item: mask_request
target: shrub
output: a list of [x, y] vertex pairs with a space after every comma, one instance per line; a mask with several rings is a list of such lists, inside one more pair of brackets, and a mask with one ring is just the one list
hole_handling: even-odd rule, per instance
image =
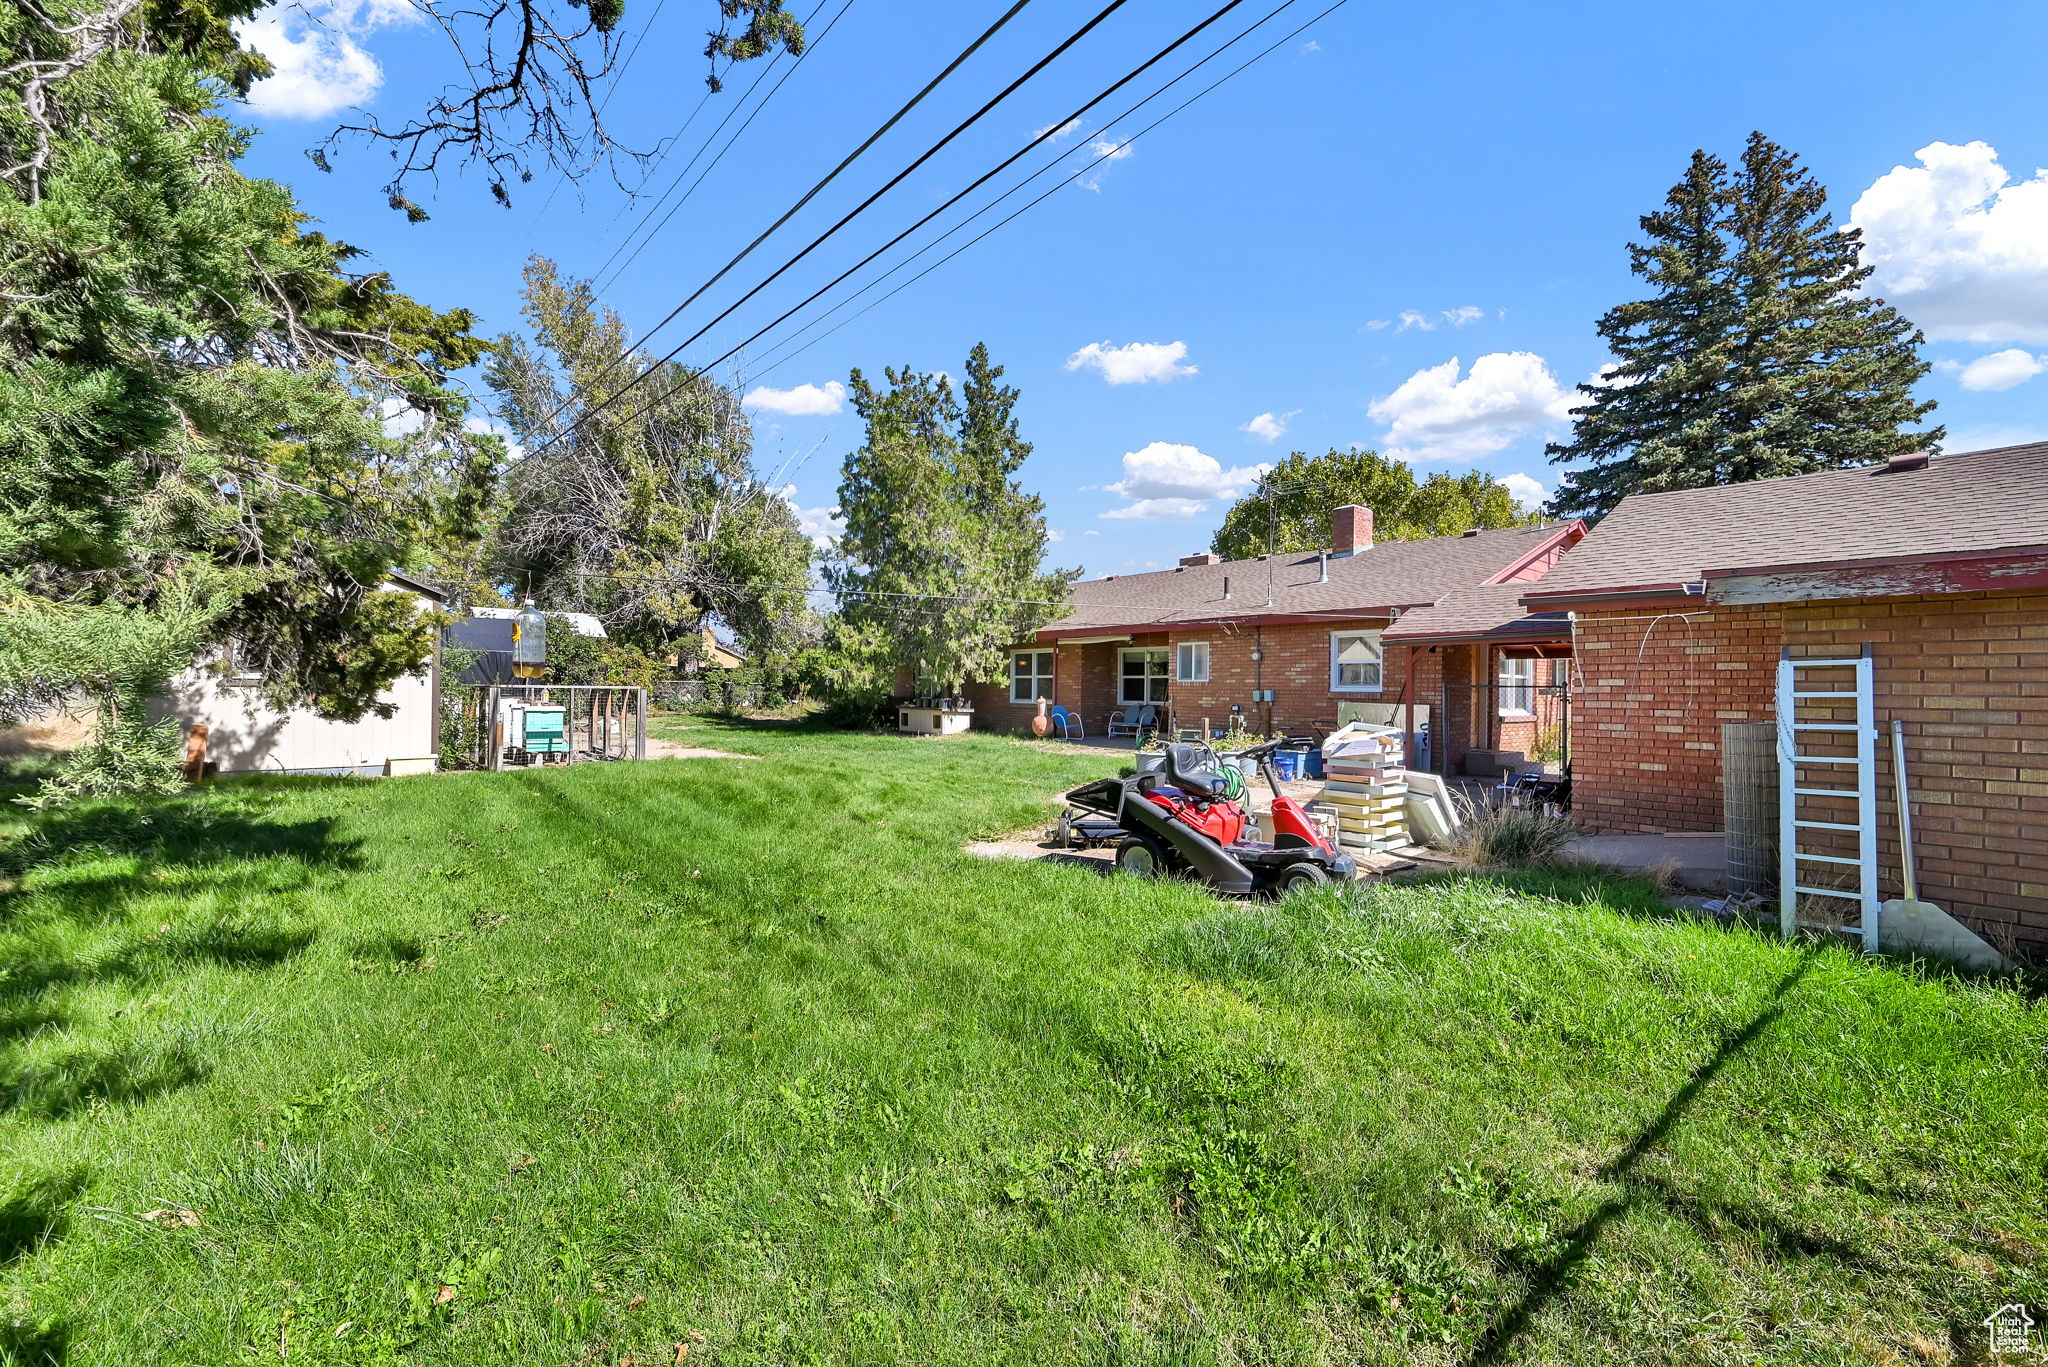
[[1557, 863], [1565, 848], [1578, 834], [1570, 819], [1535, 806], [1483, 805], [1462, 798], [1464, 824], [1451, 843], [1451, 852], [1476, 867], [1497, 868]]
[[1565, 747], [1565, 733], [1562, 724], [1554, 723], [1543, 728], [1536, 738], [1530, 750], [1531, 758], [1545, 764], [1563, 763], [1568, 757]]

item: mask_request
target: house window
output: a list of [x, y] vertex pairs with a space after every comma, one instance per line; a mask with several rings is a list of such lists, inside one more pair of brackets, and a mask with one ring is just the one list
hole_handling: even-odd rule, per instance
[[1498, 661], [1498, 710], [1503, 715], [1518, 715], [1533, 714], [1535, 689], [1535, 660], [1503, 657]]
[[1206, 683], [1210, 680], [1209, 645], [1205, 642], [1185, 642], [1177, 645], [1175, 681], [1179, 683]]
[[1168, 696], [1169, 651], [1162, 649], [1122, 650], [1119, 654], [1119, 702], [1126, 705], [1165, 704]]
[[1041, 698], [1051, 698], [1053, 690], [1054, 651], [1019, 651], [1012, 653], [1010, 702], [1020, 704], [1033, 704]]
[[1333, 691], [1378, 692], [1382, 687], [1382, 652], [1379, 631], [1332, 632], [1331, 643], [1331, 687]]

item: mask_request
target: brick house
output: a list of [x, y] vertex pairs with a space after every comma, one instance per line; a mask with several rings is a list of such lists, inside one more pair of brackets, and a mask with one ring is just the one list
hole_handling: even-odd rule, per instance
[[[1905, 722], [1922, 895], [1991, 939], [2048, 951], [2048, 443], [1717, 487], [1627, 498], [1554, 571], [1519, 594], [1531, 613], [1569, 613], [1575, 673], [1570, 696], [1576, 815], [1592, 831], [1715, 831], [1723, 825], [1722, 723], [1776, 720], [1775, 674], [1781, 650], [1794, 658], [1838, 658], [1871, 645], [1878, 723]], [[1880, 867], [1890, 896], [1899, 866], [1889, 764], [1879, 759]]]
[[977, 729], [1026, 730], [1041, 698], [1078, 712], [1090, 735], [1099, 736], [1112, 713], [1153, 704], [1180, 726], [1225, 729], [1234, 717], [1259, 732], [1334, 727], [1351, 703], [1398, 723], [1408, 704], [1414, 707], [1412, 731], [1433, 737], [1435, 765], [1454, 764], [1467, 748], [1527, 748], [1547, 721], [1536, 714], [1552, 666], [1519, 641], [1486, 641], [1469, 633], [1402, 641], [1394, 628], [1458, 592], [1488, 588], [1519, 617], [1511, 586], [1538, 581], [1585, 532], [1580, 523], [1554, 523], [1423, 540], [1374, 542], [1370, 509], [1348, 506], [1335, 510], [1329, 549], [1225, 561], [1213, 555], [1188, 556], [1172, 569], [1086, 581], [1073, 586], [1067, 615], [1009, 650], [1006, 682], [969, 685]]

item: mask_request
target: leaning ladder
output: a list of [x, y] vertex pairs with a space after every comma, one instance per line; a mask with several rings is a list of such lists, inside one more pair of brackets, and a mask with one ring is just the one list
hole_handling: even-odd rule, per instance
[[[1781, 933], [1789, 939], [1801, 929], [1798, 906], [1803, 895], [1858, 903], [1861, 914], [1855, 925], [1807, 925], [1811, 928], [1860, 937], [1865, 953], [1878, 950], [1878, 897], [1876, 760], [1873, 661], [1869, 643], [1856, 658], [1795, 659], [1782, 652], [1777, 675], [1777, 723], [1779, 770], [1779, 889]], [[1817, 733], [1854, 734], [1854, 755], [1815, 754], [1802, 747], [1802, 738]], [[1856, 889], [1815, 886], [1803, 875], [1807, 866], [1849, 867], [1856, 870]], [[1801, 845], [1814, 832], [1855, 833], [1855, 857]], [[1856, 821], [1822, 820], [1803, 815], [1802, 799], [1831, 799], [1828, 815], [1839, 816], [1841, 799], [1855, 799]], [[1826, 701], [1838, 709], [1853, 702], [1854, 721], [1802, 721], [1800, 704]], [[1814, 672], [1839, 678], [1840, 671], [1853, 672], [1853, 688], [1810, 681]], [[1827, 775], [1843, 775], [1851, 781], [1818, 786], [1819, 778], [1800, 779], [1801, 767]], [[1837, 836], [1830, 848], [1838, 851], [1843, 845]]]

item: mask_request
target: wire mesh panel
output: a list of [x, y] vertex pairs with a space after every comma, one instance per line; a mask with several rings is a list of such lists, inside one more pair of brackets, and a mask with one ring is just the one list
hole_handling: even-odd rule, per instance
[[1729, 896], [1768, 897], [1777, 885], [1779, 811], [1777, 729], [1774, 723], [1724, 723], [1722, 730], [1722, 766], [1724, 777], [1724, 829], [1726, 833], [1726, 874]]

